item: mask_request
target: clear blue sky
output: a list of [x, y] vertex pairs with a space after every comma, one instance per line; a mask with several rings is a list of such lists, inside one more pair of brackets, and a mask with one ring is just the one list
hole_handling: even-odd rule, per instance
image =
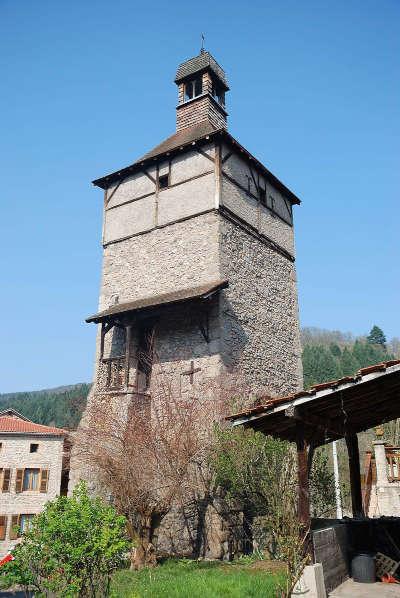
[[206, 46], [226, 69], [232, 89], [227, 98], [230, 132], [303, 200], [295, 215], [301, 323], [362, 334], [377, 322], [389, 337], [400, 335], [399, 309], [399, 131], [400, 4], [398, 0], [270, 1], [247, 3], [223, 0], [196, 3], [172, 1], [135, 2], [131, 0], [42, 0], [30, 1], [0, 0], [0, 58], [2, 83], [0, 96], [1, 222], [1, 318], [0, 392], [26, 390], [91, 380], [96, 326], [84, 324], [84, 317], [96, 310], [101, 264], [101, 228], [102, 192], [91, 186], [90, 180], [128, 164], [175, 130], [176, 89], [173, 80], [177, 64], [199, 52], [201, 31], [206, 34]]

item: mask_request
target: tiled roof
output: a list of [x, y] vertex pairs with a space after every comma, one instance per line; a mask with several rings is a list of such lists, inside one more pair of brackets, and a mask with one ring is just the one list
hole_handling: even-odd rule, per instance
[[28, 420], [13, 410], [8, 410], [6, 411], [0, 412], [0, 433], [32, 434], [39, 435], [66, 436], [68, 432], [60, 428], [41, 425]]
[[226, 87], [228, 89], [229, 89], [225, 73], [224, 71], [210, 53], [206, 51], [202, 51], [199, 55], [188, 60], [179, 65], [174, 82], [178, 83], [191, 75], [208, 68], [214, 72], [214, 73]]
[[268, 412], [276, 407], [287, 403], [291, 404], [294, 400], [306, 397], [312, 398], [322, 391], [337, 391], [342, 385], [355, 384], [363, 381], [363, 377], [375, 373], [384, 372], [393, 366], [400, 365], [400, 360], [393, 360], [362, 368], [353, 376], [347, 376], [336, 380], [314, 385], [307, 390], [291, 394], [284, 397], [274, 398], [269, 398], [263, 404], [229, 416], [225, 419], [234, 420], [244, 417]]

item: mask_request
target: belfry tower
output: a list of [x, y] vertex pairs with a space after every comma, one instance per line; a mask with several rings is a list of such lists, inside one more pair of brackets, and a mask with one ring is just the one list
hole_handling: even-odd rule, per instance
[[[224, 373], [238, 371], [247, 387], [274, 395], [283, 395], [300, 389], [302, 376], [296, 281], [294, 262], [293, 207], [300, 200], [260, 162], [228, 133], [225, 97], [229, 89], [225, 73], [210, 53], [202, 50], [200, 54], [179, 65], [175, 79], [178, 90], [175, 133], [130, 165], [93, 182], [104, 191], [103, 268], [98, 312], [86, 320], [99, 325], [93, 393], [126, 395], [127, 399], [139, 393], [151, 399], [152, 383], [158, 364], [179, 382], [182, 392], [194, 397], [202, 385]], [[157, 355], [157, 363], [141, 359], [144, 353]], [[154, 346], [148, 347], [150, 337]]]

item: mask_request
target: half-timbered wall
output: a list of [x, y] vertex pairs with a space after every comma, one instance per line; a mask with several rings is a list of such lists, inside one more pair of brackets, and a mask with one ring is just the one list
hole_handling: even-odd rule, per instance
[[248, 224], [259, 233], [274, 242], [292, 255], [294, 255], [294, 243], [292, 209], [291, 202], [260, 173], [252, 163], [235, 151], [225, 146], [222, 152], [222, 184], [221, 205]]
[[[214, 205], [215, 176], [214, 171], [214, 148], [211, 144], [202, 148], [201, 152], [194, 150], [161, 162], [155, 167], [145, 169], [108, 188], [105, 195], [104, 244], [108, 244], [164, 226], [168, 224], [203, 212], [212, 209]], [[165, 188], [159, 188], [157, 176], [169, 175], [169, 185]]]

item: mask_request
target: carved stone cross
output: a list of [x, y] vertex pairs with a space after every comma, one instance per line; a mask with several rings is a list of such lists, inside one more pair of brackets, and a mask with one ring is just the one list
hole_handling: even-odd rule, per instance
[[196, 368], [194, 367], [194, 363], [193, 359], [190, 363], [190, 370], [184, 372], [183, 371], [181, 375], [187, 375], [191, 377], [189, 378], [190, 384], [193, 384], [194, 380], [194, 374], [202, 370], [200, 369], [202, 368]]

